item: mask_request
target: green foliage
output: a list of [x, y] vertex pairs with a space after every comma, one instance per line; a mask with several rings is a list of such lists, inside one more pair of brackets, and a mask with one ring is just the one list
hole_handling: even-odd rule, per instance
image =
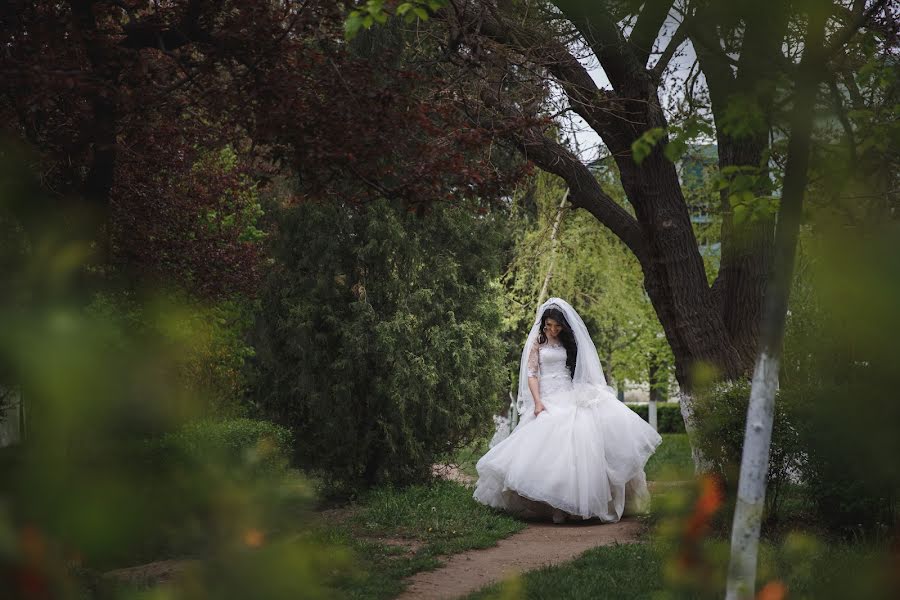
[[[361, 29], [370, 29], [376, 24], [385, 24], [391, 16], [391, 8], [385, 0], [367, 0], [355, 9], [350, 11], [344, 23], [345, 36], [348, 41], [354, 39]], [[413, 22], [417, 19], [428, 20], [432, 13], [445, 6], [447, 0], [405, 0], [396, 5], [393, 9], [393, 14], [402, 18], [404, 22], [408, 24]]]
[[280, 236], [275, 252], [277, 264], [265, 295], [259, 341], [259, 400], [263, 411], [295, 432], [297, 462], [334, 483], [371, 485], [383, 481], [404, 482], [425, 478], [436, 458], [460, 447], [488, 428], [504, 388], [499, 330], [501, 324], [492, 280], [498, 275], [499, 227], [495, 217], [468, 209], [438, 206], [421, 217], [381, 201], [360, 209], [334, 204], [322, 205], [309, 202], [285, 210], [280, 219]]
[[719, 190], [725, 192], [733, 217], [733, 223], [738, 227], [746, 222], [766, 218], [773, 218], [777, 213], [779, 205], [779, 199], [772, 195], [759, 195], [762, 191], [774, 193], [774, 183], [770, 178], [768, 170], [752, 166], [728, 166], [721, 170], [716, 185]]
[[265, 470], [283, 468], [292, 448], [292, 434], [285, 428], [268, 422], [243, 418], [219, 420], [202, 420], [190, 422], [179, 428], [147, 443], [152, 459], [161, 463], [182, 461], [193, 466], [212, 460], [219, 460], [229, 464], [245, 463]]
[[[31, 288], [35, 301], [29, 306], [0, 305], [0, 357], [6, 374], [25, 391], [29, 410], [29, 437], [12, 456], [4, 456], [0, 488], [0, 585], [11, 598], [31, 597], [29, 581], [39, 581], [53, 598], [131, 597], [131, 591], [99, 576], [106, 569], [189, 555], [199, 558], [193, 566], [154, 596], [163, 599], [197, 597], [246, 598], [252, 589], [271, 598], [294, 597], [299, 593], [322, 593], [324, 582], [347, 567], [346, 553], [290, 534], [303, 526], [312, 488], [277, 459], [279, 445], [288, 442], [282, 429], [249, 421], [191, 423], [188, 417], [201, 413], [196, 397], [184, 388], [173, 367], [182, 351], [177, 340], [151, 333], [165, 330], [169, 304], [139, 310], [147, 329], [126, 337], [108, 313], [86, 311], [58, 284]], [[44, 239], [45, 253], [69, 252]], [[30, 573], [27, 582], [15, 574]]]
[[[898, 258], [894, 242], [895, 225], [871, 229], [864, 235], [820, 231], [819, 238], [812, 238], [810, 229], [803, 234], [787, 324], [768, 473], [767, 510], [770, 517], [778, 516], [779, 506], [786, 498], [788, 476], [798, 483], [798, 516], [810, 518], [815, 527], [849, 537], [885, 535], [898, 521], [900, 478], [895, 461], [884, 458], [896, 455], [897, 447], [893, 426], [898, 420], [897, 406], [884, 391], [900, 386], [892, 361], [898, 292]], [[734, 490], [744, 435], [749, 383], [718, 387], [697, 399], [696, 413], [700, 424], [698, 444]], [[865, 410], [851, 403], [865, 397]]]
[[656, 127], [646, 131], [631, 144], [632, 156], [635, 163], [639, 164], [650, 155], [654, 148], [666, 135], [666, 129], [661, 127]]
[[[557, 178], [541, 173], [534, 178], [518, 199], [513, 218], [516, 230], [521, 232], [512, 249], [512, 258], [502, 280], [506, 290], [503, 299], [504, 328], [508, 342], [507, 364], [518, 365], [521, 346], [531, 325], [539, 294], [548, 271], [552, 269], [548, 295], [562, 297], [572, 303], [585, 321], [595, 343], [608, 380], [613, 384], [629, 381], [645, 381], [649, 379], [651, 364], [657, 364], [656, 385], [664, 389], [668, 387], [673, 358], [655, 312], [643, 288], [643, 274], [635, 257], [613, 234], [597, 223], [596, 218], [586, 212], [564, 208], [555, 253], [551, 251], [550, 234], [564, 190]], [[606, 189], [625, 205], [624, 193], [617, 185], [614, 165], [603, 164], [595, 173]]]
[[633, 160], [638, 164], [648, 157], [655, 147], [664, 139], [667, 139], [663, 151], [666, 158], [672, 162], [680, 160], [688, 150], [690, 144], [702, 137], [709, 138], [714, 136], [714, 130], [711, 125], [696, 115], [691, 115], [682, 122], [665, 128], [659, 127], [649, 129], [633, 142], [631, 146]]
[[667, 128], [669, 139], [664, 149], [664, 156], [674, 163], [683, 158], [693, 144], [699, 139], [710, 139], [714, 137], [714, 130], [711, 124], [696, 115], [690, 115], [683, 122], [671, 125]]
[[656, 451], [650, 458], [645, 469], [647, 480], [653, 481], [677, 480], [681, 481], [691, 479], [694, 473], [694, 466], [689, 439], [686, 433], [661, 433], [663, 441]]
[[817, 524], [852, 538], [862, 535], [880, 537], [897, 526], [900, 515], [900, 471], [894, 458], [900, 450], [895, 430], [900, 414], [892, 392], [900, 387], [900, 377], [894, 360], [898, 322], [896, 307], [900, 299], [900, 254], [897, 249], [897, 225], [868, 226], [865, 231], [831, 231], [817, 240], [804, 240], [787, 323], [782, 372], [782, 397], [795, 415], [794, 422], [807, 457], [802, 474], [807, 503], [815, 514]]
[[[658, 432], [663, 433], [685, 433], [684, 422], [680, 410], [679, 404], [674, 402], [668, 403], [657, 403], [657, 420]], [[649, 408], [648, 404], [627, 404], [631, 409], [645, 420], [649, 420]]]
[[192, 175], [203, 177], [236, 177], [238, 182], [235, 186], [225, 189], [217, 209], [208, 209], [205, 216], [210, 229], [222, 231], [240, 227], [237, 239], [242, 242], [255, 242], [263, 240], [267, 234], [259, 226], [264, 213], [260, 202], [258, 185], [251, 177], [239, 170], [239, 157], [232, 147], [226, 146], [219, 150], [202, 153], [191, 168]]
[[119, 567], [168, 557], [198, 554], [215, 554], [217, 545], [223, 543], [221, 518], [219, 502], [237, 502], [235, 509], [250, 511], [246, 516], [235, 515], [237, 529], [228, 533], [246, 538], [248, 546], [261, 545], [264, 539], [270, 538], [277, 543], [282, 534], [293, 532], [295, 525], [304, 523], [312, 497], [311, 486], [287, 468], [292, 436], [287, 430], [271, 423], [246, 419], [231, 419], [219, 421], [202, 420], [188, 422], [162, 435], [144, 440], [136, 449], [135, 464], [142, 465], [143, 475], [135, 484], [153, 509], [146, 510], [151, 526], [144, 532], [138, 547], [126, 553], [113, 555], [106, 560]]
[[[720, 383], [698, 395], [695, 401], [695, 413], [698, 424], [696, 443], [705, 457], [710, 461], [715, 472], [722, 476], [730, 493], [736, 493], [746, 426], [746, 417], [750, 394], [750, 382], [741, 381]], [[803, 448], [797, 433], [796, 423], [781, 396], [777, 394], [775, 404], [775, 413], [767, 474], [766, 519], [776, 519], [783, 495], [792, 475], [796, 477], [800, 472], [805, 457]]]
[[768, 131], [765, 111], [758, 97], [752, 94], [733, 93], [730, 97], [723, 113], [717, 120], [719, 126], [723, 132], [729, 136], [736, 138], [755, 136]]
[[86, 310], [89, 315], [109, 324], [107, 342], [118, 347], [126, 347], [133, 339], [148, 336], [160, 337], [181, 349], [175, 364], [175, 375], [183, 388], [190, 391], [198, 400], [203, 398], [202, 411], [209, 416], [237, 416], [247, 412], [244, 398], [248, 383], [248, 362], [255, 353], [246, 338], [253, 321], [254, 303], [236, 296], [211, 303], [201, 303], [182, 293], [170, 292], [149, 300], [143, 299], [130, 291], [96, 293]]

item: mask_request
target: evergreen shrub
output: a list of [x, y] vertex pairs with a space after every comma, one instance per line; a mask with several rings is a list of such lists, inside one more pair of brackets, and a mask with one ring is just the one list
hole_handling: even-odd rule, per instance
[[[727, 488], [732, 495], [736, 494], [746, 426], [746, 418], [750, 394], [750, 383], [746, 381], [721, 382], [696, 396], [694, 409], [698, 425], [696, 442], [704, 456], [711, 464], [713, 470], [723, 478]], [[775, 412], [768, 467], [764, 520], [777, 519], [779, 508], [788, 484], [801, 476], [805, 455], [801, 446], [798, 431], [786, 404], [778, 392], [775, 402]]]
[[501, 320], [497, 306], [501, 227], [494, 216], [467, 208], [437, 206], [424, 213], [411, 212], [383, 201], [360, 207], [307, 201], [281, 211], [273, 254], [276, 262], [264, 295], [257, 339], [257, 399], [264, 414], [293, 430], [296, 464], [320, 476], [329, 485], [369, 486], [383, 482], [405, 483], [429, 477], [431, 464], [487, 432], [507, 386], [500, 335]]
[[271, 422], [244, 418], [217, 420], [201, 420], [188, 423], [176, 430], [149, 442], [149, 446], [158, 459], [198, 463], [207, 462], [213, 458], [225, 465], [253, 464], [267, 469], [281, 467], [290, 453], [292, 445], [292, 433], [287, 429]]

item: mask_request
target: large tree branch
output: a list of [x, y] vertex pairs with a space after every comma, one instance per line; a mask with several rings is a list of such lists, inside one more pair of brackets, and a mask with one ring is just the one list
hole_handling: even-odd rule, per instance
[[615, 153], [630, 152], [630, 145], [641, 132], [647, 129], [648, 125], [640, 115], [646, 111], [646, 96], [639, 96], [639, 106], [622, 99], [615, 92], [600, 89], [585, 68], [563, 43], [538, 31], [510, 22], [497, 13], [482, 16], [478, 23], [478, 34], [493, 40], [521, 54], [548, 71], [565, 92], [571, 107], [591, 128], [599, 134], [608, 148]]
[[535, 31], [504, 20], [499, 14], [482, 15], [478, 25], [478, 33], [514, 50], [548, 71], [565, 92], [571, 107], [593, 129], [602, 137], [609, 147], [615, 144], [616, 130], [621, 129], [626, 116], [615, 93], [598, 87], [586, 69], [563, 43]]
[[[643, 268], [649, 268], [650, 262], [649, 248], [638, 221], [611, 197], [603, 189], [590, 169], [562, 145], [546, 136], [536, 126], [523, 131], [512, 132], [512, 140], [527, 159], [533, 162], [544, 171], [555, 174], [565, 181], [569, 189], [568, 199], [574, 207], [585, 209], [622, 241], [636, 257]], [[485, 102], [501, 111], [509, 113], [509, 109], [500, 108], [498, 98], [483, 94]]]
[[[544, 135], [538, 127], [534, 126], [523, 130], [512, 130], [511, 137], [513, 142], [525, 156], [543, 170], [561, 177], [569, 187], [569, 200], [573, 206], [586, 209], [621, 240], [635, 255], [643, 266], [650, 265], [649, 249], [638, 221], [604, 191], [591, 170], [562, 145]], [[512, 108], [504, 104], [497, 94], [485, 89], [481, 94], [483, 102], [504, 116], [513, 119], [517, 116]]]
[[642, 61], [624, 37], [615, 20], [602, 3], [588, 3], [578, 0], [553, 0], [555, 4], [569, 21], [576, 27], [595, 54], [614, 88], [620, 95], [632, 97], [642, 97], [646, 95], [640, 88], [649, 83], [649, 74], [646, 69], [646, 58]]
[[844, 130], [847, 137], [848, 148], [853, 166], [857, 163], [858, 159], [856, 139], [854, 131], [846, 110], [843, 97], [838, 87], [835, 75], [831, 73], [828, 82], [829, 90], [836, 115]]
[[661, 28], [666, 19], [673, 4], [674, 0], [648, 0], [639, 15], [635, 25], [628, 40], [638, 60], [646, 67], [647, 62]]
[[652, 80], [657, 82], [661, 80], [666, 68], [677, 50], [687, 38], [689, 27], [689, 17], [685, 16], [684, 20], [680, 24], [670, 39], [666, 47], [652, 69], [651, 70], [651, 76]]
[[698, 62], [706, 80], [714, 114], [719, 106], [724, 106], [728, 94], [734, 83], [735, 78], [728, 58], [713, 36], [710, 36], [710, 30], [715, 28], [715, 17], [705, 12], [698, 12], [696, 19], [688, 25], [688, 33], [698, 58]]
[[525, 156], [544, 170], [556, 174], [565, 180], [570, 190], [569, 200], [574, 206], [586, 209], [625, 243], [643, 265], [649, 264], [649, 252], [639, 224], [636, 219], [604, 192], [593, 173], [563, 146], [547, 137], [535, 129], [531, 129], [517, 136], [516, 142]]
[[[826, 60], [840, 52], [861, 27], [871, 20], [877, 13], [885, 7], [887, 0], [876, 0], [866, 11], [854, 10], [855, 15], [849, 24], [834, 34], [827, 44], [824, 55]], [[864, 4], [859, 2], [858, 6]]]

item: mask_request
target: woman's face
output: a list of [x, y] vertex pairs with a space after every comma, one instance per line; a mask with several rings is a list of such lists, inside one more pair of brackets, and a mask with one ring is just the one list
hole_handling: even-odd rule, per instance
[[550, 339], [553, 340], [557, 339], [562, 329], [562, 325], [556, 320], [548, 317], [545, 321], [544, 330], [545, 335]]

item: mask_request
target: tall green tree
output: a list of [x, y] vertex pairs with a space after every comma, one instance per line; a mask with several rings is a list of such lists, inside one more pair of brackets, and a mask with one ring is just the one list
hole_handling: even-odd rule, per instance
[[500, 224], [495, 216], [465, 207], [436, 206], [430, 211], [416, 214], [382, 200], [365, 207], [307, 201], [282, 210], [274, 253], [276, 263], [265, 292], [257, 342], [259, 375], [258, 398], [263, 411], [295, 431], [297, 462], [338, 483], [369, 486], [383, 481], [406, 482], [427, 476], [434, 461], [484, 433], [493, 412], [502, 404], [506, 387], [495, 281], [500, 271]]

